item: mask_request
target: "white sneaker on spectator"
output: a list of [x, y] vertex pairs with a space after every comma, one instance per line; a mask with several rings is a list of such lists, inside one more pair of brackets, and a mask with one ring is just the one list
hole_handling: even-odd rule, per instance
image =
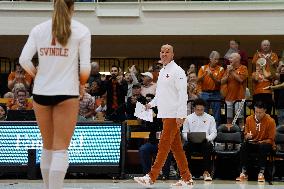
[[145, 176], [141, 177], [134, 177], [134, 181], [135, 181], [140, 184], [144, 186], [149, 188], [150, 186], [151, 188], [154, 183], [151, 179], [149, 175], [147, 173]]

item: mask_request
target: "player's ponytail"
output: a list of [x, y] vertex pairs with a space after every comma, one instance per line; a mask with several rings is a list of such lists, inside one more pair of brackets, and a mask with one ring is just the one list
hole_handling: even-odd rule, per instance
[[71, 35], [71, 19], [74, 6], [74, 1], [72, 0], [55, 0], [54, 4], [54, 8], [52, 20], [52, 34], [53, 38], [63, 46], [66, 46]]

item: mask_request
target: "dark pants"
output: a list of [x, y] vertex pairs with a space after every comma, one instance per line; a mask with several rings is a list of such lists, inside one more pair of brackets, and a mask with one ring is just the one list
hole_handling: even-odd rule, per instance
[[[158, 144], [145, 143], [147, 144], [143, 144], [139, 149], [139, 151], [140, 161], [143, 169], [143, 173], [145, 174], [147, 174], [150, 172], [153, 160], [156, 156], [158, 151]], [[163, 175], [167, 177], [168, 177], [170, 172], [170, 168], [172, 157], [172, 153], [169, 153], [169, 154], [165, 163], [162, 169]]]
[[[211, 142], [205, 141], [202, 143], [195, 143], [187, 142], [184, 144], [184, 148], [189, 165], [191, 165], [190, 160], [191, 162], [191, 156], [195, 154], [200, 154], [203, 158], [203, 170], [206, 171], [211, 172], [212, 167], [211, 164], [211, 157], [213, 150], [213, 145]], [[191, 171], [191, 168], [190, 169]]]
[[272, 150], [272, 145], [267, 143], [259, 144], [254, 143], [244, 142], [241, 147], [241, 152], [240, 156], [241, 160], [240, 162], [241, 164], [241, 168], [245, 170], [247, 169], [249, 157], [250, 154], [254, 154], [258, 161], [258, 165], [259, 169], [264, 171], [265, 169], [265, 168], [267, 157], [270, 153]]
[[[220, 101], [221, 99], [221, 95], [219, 91], [214, 91], [216, 92], [209, 92], [211, 93], [206, 92], [202, 92], [199, 97], [206, 101], [208, 101], [211, 103], [206, 107], [205, 111], [208, 113], [209, 113], [208, 108], [209, 107], [211, 107], [213, 112], [213, 117], [214, 117], [216, 122], [216, 126], [218, 127], [221, 121], [221, 105]], [[211, 100], [218, 100], [215, 102], [211, 102], [209, 101]]]

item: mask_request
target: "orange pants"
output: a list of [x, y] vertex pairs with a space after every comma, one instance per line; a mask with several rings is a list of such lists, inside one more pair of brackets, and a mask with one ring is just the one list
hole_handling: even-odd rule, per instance
[[190, 179], [191, 175], [188, 166], [187, 157], [186, 159], [185, 153], [182, 146], [180, 131], [176, 123], [176, 118], [166, 118], [164, 119], [163, 120], [163, 129], [162, 133], [158, 147], [158, 151], [154, 164], [151, 169], [150, 173], [148, 173], [152, 181], [155, 182], [167, 158], [168, 154], [171, 150], [177, 163], [180, 173], [182, 180], [187, 181]]

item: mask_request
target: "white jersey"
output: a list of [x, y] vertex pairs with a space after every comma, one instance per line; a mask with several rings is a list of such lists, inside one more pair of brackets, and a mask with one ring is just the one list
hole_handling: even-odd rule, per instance
[[157, 83], [156, 94], [155, 98], [149, 103], [152, 107], [157, 106], [158, 108], [158, 113], [157, 118], [185, 118], [187, 115], [187, 102], [188, 98], [187, 93], [187, 81], [186, 76], [184, 70], [173, 61], [170, 62], [160, 70]]
[[54, 95], [79, 95], [79, 58], [80, 60], [80, 72], [85, 71], [90, 71], [91, 67], [90, 65], [91, 41], [91, 35], [89, 29], [82, 24], [74, 20], [71, 21], [71, 30], [72, 32], [67, 45], [64, 47], [62, 46], [52, 38], [52, 21], [49, 20], [34, 27], [31, 32], [27, 42], [24, 47], [21, 55], [19, 61], [23, 68], [28, 71], [32, 64], [31, 60], [36, 52], [38, 53], [39, 63], [35, 77], [34, 84], [33, 93], [39, 95], [45, 95], [49, 96]]
[[189, 115], [188, 115], [183, 124], [183, 130], [182, 132], [184, 140], [187, 141], [187, 133], [192, 132], [206, 132], [206, 139], [211, 142], [216, 138], [217, 134], [216, 123], [214, 117], [205, 112], [204, 112], [202, 116], [197, 116], [195, 113], [195, 112]]

